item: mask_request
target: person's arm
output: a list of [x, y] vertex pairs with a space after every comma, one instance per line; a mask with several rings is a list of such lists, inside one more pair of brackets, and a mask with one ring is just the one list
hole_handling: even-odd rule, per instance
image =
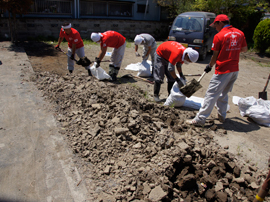
[[212, 68], [215, 64], [219, 53], [219, 51], [213, 51], [213, 54], [211, 58], [210, 62], [206, 67], [204, 70], [206, 73], [210, 72]]
[[265, 196], [268, 194], [270, 186], [270, 169], [267, 176], [267, 177], [258, 193], [253, 201], [254, 202], [260, 202], [264, 201]]
[[210, 67], [213, 67], [215, 65], [219, 52], [220, 51], [213, 51], [213, 54], [211, 58], [210, 63], [209, 62]]
[[135, 45], [135, 54], [138, 58], [140, 55], [137, 51], [138, 51], [138, 45]]
[[183, 78], [185, 81], [186, 79], [184, 75], [183, 76], [182, 67], [182, 63], [178, 62], [177, 64], [176, 62], [176, 67], [179, 74], [181, 78]]
[[103, 59], [105, 55], [107, 50], [107, 46], [105, 47], [101, 47], [101, 49], [98, 55], [99, 60], [102, 61], [102, 59]]
[[72, 46], [72, 54], [75, 55], [76, 48], [76, 44], [73, 43]]
[[145, 58], [150, 54], [151, 50], [151, 46], [149, 46], [148, 49], [147, 53], [143, 56], [143, 60]]
[[60, 49], [60, 45], [64, 38], [63, 37], [59, 37], [58, 40], [58, 42], [56, 46], [55, 45], [55, 49]]
[[248, 51], [248, 47], [246, 46], [241, 48], [241, 52], [247, 52]]

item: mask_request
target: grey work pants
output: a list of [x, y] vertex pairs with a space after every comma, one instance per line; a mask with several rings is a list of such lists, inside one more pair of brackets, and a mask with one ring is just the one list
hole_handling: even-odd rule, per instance
[[[74, 68], [74, 65], [75, 61], [71, 59], [70, 58], [71, 54], [72, 56], [72, 49], [70, 48], [68, 48], [68, 53], [67, 53], [69, 57], [68, 58], [68, 63], [67, 68], [68, 70], [72, 70], [73, 72]], [[81, 58], [85, 56], [85, 54], [84, 47], [82, 47], [80, 48], [75, 50], [75, 54], [77, 54], [79, 58]], [[89, 66], [85, 67], [86, 70], [90, 69], [90, 64]]]
[[160, 84], [163, 83], [164, 77], [166, 75], [168, 82], [175, 82], [175, 80], [172, 76], [170, 72], [169, 73], [168, 68], [169, 63], [168, 61], [161, 57], [156, 53], [155, 54], [155, 65], [153, 74], [154, 80], [154, 81], [160, 83]]
[[203, 104], [196, 116], [195, 119], [198, 123], [204, 124], [207, 118], [211, 113], [215, 105], [215, 103], [219, 114], [220, 114], [225, 120], [226, 116], [228, 101], [228, 93], [232, 91], [233, 85], [236, 80], [238, 76], [238, 72], [231, 72], [233, 73], [221, 74], [214, 74], [211, 79], [210, 83], [205, 95]]
[[119, 67], [120, 69], [121, 65], [124, 55], [126, 45], [126, 41], [123, 45], [118, 48], [114, 48], [112, 52], [111, 59], [111, 64], [115, 66], [113, 67]]
[[148, 60], [150, 54], [151, 58], [152, 65], [151, 63], [152, 69], [153, 71], [155, 59], [156, 47], [157, 49], [156, 43], [154, 47], [151, 47], [151, 50], [148, 56], [146, 58], [145, 56], [149, 49], [149, 47], [145, 47], [144, 45], [143, 50], [143, 58], [144, 60]]

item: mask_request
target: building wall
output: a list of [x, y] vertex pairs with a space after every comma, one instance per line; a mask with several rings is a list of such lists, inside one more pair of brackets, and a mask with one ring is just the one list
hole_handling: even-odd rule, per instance
[[[92, 32], [104, 32], [108, 30], [112, 30], [116, 31], [120, 33], [128, 39], [133, 39], [137, 34], [144, 33], [148, 33], [155, 37], [157, 41], [158, 40], [163, 40], [167, 38], [169, 30], [168, 27], [168, 22], [148, 21], [122, 20], [116, 20], [94, 19], [61, 19], [41, 18], [37, 19], [31, 18], [18, 18], [17, 21], [17, 29], [18, 39], [26, 40], [30, 37], [35, 37], [42, 36], [47, 37], [51, 36], [57, 38], [58, 38], [61, 26], [65, 22], [71, 22], [73, 28], [77, 29], [80, 33], [82, 38], [89, 39]], [[0, 18], [0, 38], [5, 40], [5, 36], [9, 35], [8, 19], [4, 18]]]

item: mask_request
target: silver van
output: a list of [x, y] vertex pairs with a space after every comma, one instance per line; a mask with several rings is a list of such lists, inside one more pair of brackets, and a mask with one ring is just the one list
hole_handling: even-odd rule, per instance
[[186, 12], [177, 16], [174, 21], [171, 27], [168, 38], [169, 41], [175, 41], [179, 42], [186, 47], [190, 47], [199, 52], [200, 59], [203, 60], [206, 58], [207, 53], [211, 50], [213, 38], [217, 31], [213, 28], [209, 26], [215, 20], [216, 14], [208, 12]]

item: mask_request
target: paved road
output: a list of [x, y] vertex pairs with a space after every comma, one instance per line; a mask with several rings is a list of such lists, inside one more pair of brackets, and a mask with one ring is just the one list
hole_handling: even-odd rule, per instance
[[25, 72], [33, 72], [31, 65], [26, 54], [22, 48], [13, 48], [9, 42], [0, 42], [0, 140], [0, 201], [42, 201], [77, 202], [88, 201], [87, 191], [83, 182], [80, 183], [81, 178], [77, 170], [72, 161], [72, 153], [67, 146], [62, 136], [57, 132], [56, 121], [51, 113], [46, 110], [46, 105], [38, 91], [32, 82], [25, 82], [26, 76]]

